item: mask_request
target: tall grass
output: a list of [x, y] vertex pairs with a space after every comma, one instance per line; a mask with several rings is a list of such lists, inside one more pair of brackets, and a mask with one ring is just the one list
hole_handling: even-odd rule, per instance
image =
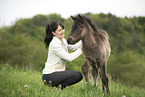
[[145, 95], [145, 90], [134, 87], [129, 87], [125, 86], [118, 82], [116, 82], [110, 81], [110, 89], [111, 93], [109, 94], [102, 92], [101, 87], [101, 83], [99, 79], [98, 81], [98, 85], [97, 87], [93, 87], [93, 85], [87, 86], [86, 87], [85, 80], [83, 80], [77, 84], [74, 85], [67, 88], [63, 90], [53, 87], [48, 87], [44, 85], [41, 79], [42, 75], [43, 74], [32, 69], [26, 70], [22, 69], [14, 68], [9, 65], [0, 65], [0, 97], [120, 97], [124, 96], [129, 97], [144, 97]]

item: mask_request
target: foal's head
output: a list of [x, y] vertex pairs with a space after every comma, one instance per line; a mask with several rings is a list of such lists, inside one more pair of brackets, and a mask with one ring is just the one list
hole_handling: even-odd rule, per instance
[[81, 41], [81, 38], [85, 30], [85, 24], [84, 26], [85, 20], [82, 16], [78, 14], [79, 15], [75, 17], [71, 16], [71, 17], [74, 22], [72, 26], [71, 31], [69, 35], [67, 40], [69, 44], [73, 44], [79, 41], [80, 39]]
[[73, 44], [77, 42], [82, 39], [85, 34], [86, 36], [89, 31], [96, 32], [98, 32], [98, 29], [97, 29], [95, 24], [92, 22], [90, 18], [84, 15], [77, 14], [79, 15], [75, 17], [71, 16], [71, 17], [74, 22], [72, 26], [71, 31], [69, 35], [67, 40], [69, 44]]

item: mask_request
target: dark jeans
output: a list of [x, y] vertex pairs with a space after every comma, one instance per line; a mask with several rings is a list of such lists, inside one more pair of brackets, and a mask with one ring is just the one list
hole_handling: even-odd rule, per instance
[[83, 77], [81, 73], [77, 71], [63, 71], [59, 72], [55, 72], [51, 74], [43, 74], [42, 79], [45, 85], [48, 85], [54, 87], [52, 86], [59, 87], [61, 84], [61, 89], [66, 88], [66, 86], [69, 86], [74, 84], [82, 80]]

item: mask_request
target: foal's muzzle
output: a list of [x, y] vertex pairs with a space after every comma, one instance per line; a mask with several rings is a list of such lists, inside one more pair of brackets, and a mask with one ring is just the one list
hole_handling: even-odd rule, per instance
[[74, 40], [72, 36], [69, 36], [67, 39], [68, 44], [74, 44], [75, 41]]

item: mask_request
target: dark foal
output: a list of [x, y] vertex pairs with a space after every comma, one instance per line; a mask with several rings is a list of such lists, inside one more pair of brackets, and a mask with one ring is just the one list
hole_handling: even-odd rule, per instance
[[82, 67], [82, 71], [88, 84], [90, 83], [89, 72], [89, 67], [92, 66], [92, 74], [95, 84], [96, 87], [97, 85], [97, 77], [99, 72], [102, 83], [102, 90], [106, 91], [108, 93], [110, 92], [109, 87], [109, 80], [107, 76], [107, 60], [110, 55], [111, 50], [109, 40], [108, 34], [104, 31], [100, 30], [97, 29], [95, 25], [91, 20], [91, 19], [84, 15], [79, 15], [74, 17], [72, 15], [71, 17], [74, 22], [72, 26], [71, 33], [69, 35], [67, 40], [69, 44], [73, 44], [79, 41], [80, 40], [82, 40], [83, 50], [84, 56], [85, 54], [85, 62]]

